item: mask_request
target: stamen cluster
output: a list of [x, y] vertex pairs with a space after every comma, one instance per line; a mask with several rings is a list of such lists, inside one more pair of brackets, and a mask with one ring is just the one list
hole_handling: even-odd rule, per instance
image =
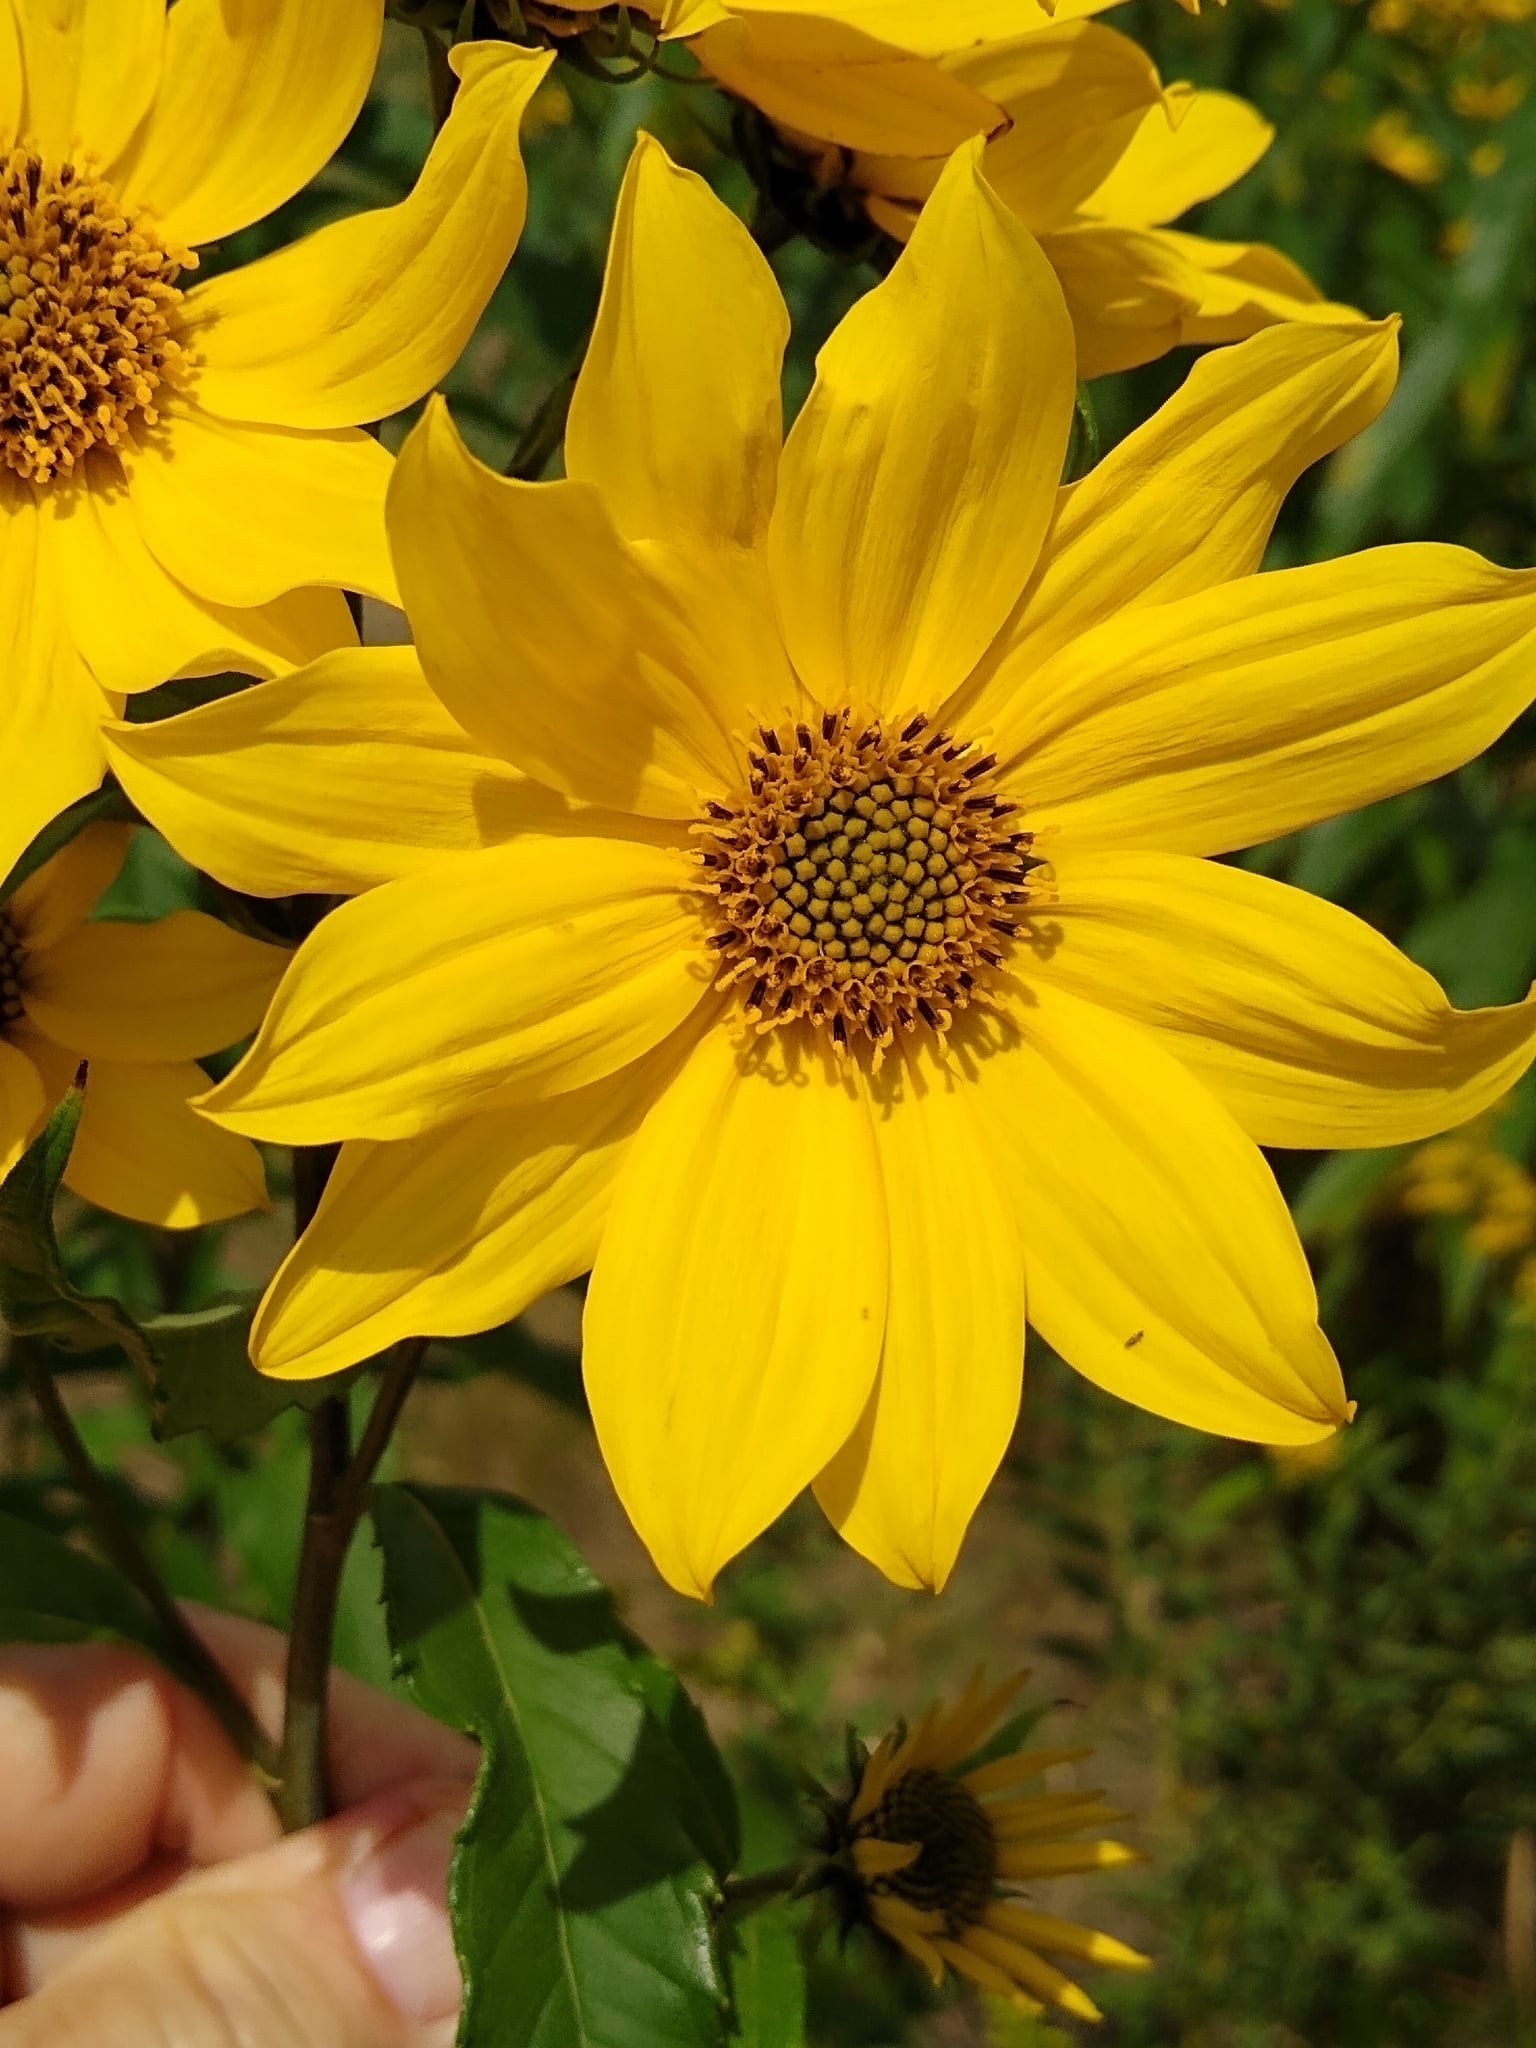
[[889, 1892], [923, 1911], [941, 1912], [952, 1936], [979, 1922], [991, 1901], [997, 1877], [998, 1849], [993, 1827], [980, 1801], [961, 1783], [944, 1771], [922, 1767], [899, 1775], [858, 1832], [881, 1841], [918, 1845], [918, 1854], [909, 1865], [871, 1881], [871, 1890]]
[[721, 956], [720, 987], [744, 986], [746, 1015], [762, 1030], [804, 1019], [825, 1028], [840, 1050], [870, 1043], [879, 1057], [901, 1032], [924, 1026], [942, 1036], [968, 1002], [985, 999], [987, 979], [1000, 967], [1027, 897], [1031, 836], [1014, 825], [1017, 807], [990, 784], [994, 762], [916, 715], [897, 732], [836, 710], [818, 724], [759, 729], [747, 786], [733, 802], [709, 804], [708, 818], [696, 827], [713, 930], [709, 941]]
[[165, 242], [144, 220], [131, 220], [108, 184], [67, 162], [55, 168], [30, 150], [16, 148], [0, 162], [0, 460], [27, 481], [43, 485], [71, 472], [92, 448], [116, 446], [135, 423], [154, 424], [156, 390], [183, 364], [184, 352], [175, 335], [182, 295], [176, 278], [197, 260], [190, 252]]
[[25, 963], [25, 950], [14, 925], [4, 912], [0, 910], [0, 1031], [19, 1020], [24, 1013], [23, 994], [23, 979]]

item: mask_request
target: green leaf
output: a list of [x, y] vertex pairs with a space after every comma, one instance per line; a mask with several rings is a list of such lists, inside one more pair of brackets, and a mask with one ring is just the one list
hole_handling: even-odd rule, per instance
[[733, 1919], [728, 1955], [733, 2022], [729, 2038], [733, 2048], [804, 2048], [806, 2017], [805, 1972], [794, 1912], [785, 1902], [775, 1901]]
[[34, 1144], [0, 1186], [0, 1319], [17, 1336], [40, 1338], [74, 1354], [115, 1349], [125, 1355], [155, 1395], [157, 1435], [167, 1438], [202, 1429], [223, 1441], [259, 1429], [287, 1407], [311, 1407], [342, 1382], [337, 1378], [297, 1382], [267, 1380], [249, 1363], [248, 1336], [256, 1297], [231, 1300], [197, 1312], [164, 1314], [138, 1321], [113, 1297], [84, 1295], [73, 1285], [62, 1264], [53, 1228], [53, 1211], [84, 1104], [79, 1086], [70, 1090]]
[[609, 1594], [560, 1531], [527, 1505], [509, 1496], [403, 1484], [375, 1488], [372, 1516], [384, 1559], [386, 1613], [398, 1673], [423, 1709], [477, 1737], [486, 1752], [476, 1799], [456, 1856], [450, 1892], [467, 1989], [460, 2041], [464, 2048], [630, 2048], [655, 2041], [671, 2048], [710, 2048], [722, 2039], [725, 2001], [710, 1940], [720, 1869], [705, 1844], [724, 1850], [735, 1842], [734, 1801], [701, 1722], [674, 1679], [622, 1628]]
[[33, 874], [89, 825], [100, 822], [139, 823], [139, 815], [124, 793], [115, 784], [109, 784], [81, 798], [53, 820], [32, 842], [0, 884], [0, 903], [4, 902]]
[[178, 1673], [181, 1661], [150, 1611], [122, 1577], [32, 1521], [0, 1511], [0, 1641], [51, 1644], [111, 1642], [145, 1650]]

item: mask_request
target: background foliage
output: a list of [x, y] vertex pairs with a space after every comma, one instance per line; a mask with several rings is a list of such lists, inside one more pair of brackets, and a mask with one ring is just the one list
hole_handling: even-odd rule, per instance
[[[540, 1856], [596, 1885], [617, 1841], [650, 1862], [637, 1878], [683, 1920], [708, 1912], [738, 1824], [750, 1870], [792, 1852], [797, 1766], [830, 1769], [845, 1715], [871, 1728], [964, 1674], [975, 1657], [1034, 1662], [1060, 1740], [1096, 1740], [1112, 1795], [1141, 1812], [1155, 1864], [1120, 1889], [1117, 1926], [1161, 1958], [1155, 1976], [1094, 1984], [1120, 2048], [1493, 2048], [1536, 2040], [1536, 1262], [1536, 1190], [1511, 1166], [1490, 1209], [1482, 1161], [1531, 1159], [1536, 1103], [1526, 1090], [1455, 1159], [1413, 1168], [1401, 1154], [1281, 1158], [1361, 1418], [1330, 1455], [1282, 1458], [1214, 1444], [1116, 1405], [1037, 1354], [1010, 1465], [942, 1603], [893, 1593], [798, 1510], [727, 1574], [715, 1609], [699, 1613], [658, 1587], [615, 1512], [582, 1416], [569, 1296], [488, 1338], [437, 1350], [397, 1452], [375, 1547], [361, 1543], [348, 1570], [338, 1643], [342, 1662], [384, 1684], [391, 1671], [379, 1591], [410, 1544], [480, 1598], [468, 1559], [506, 1555], [494, 1592], [524, 1648], [513, 1672], [468, 1669], [448, 1698], [415, 1668], [421, 1633], [470, 1623], [392, 1603], [404, 1681], [433, 1709], [482, 1730], [517, 1712], [495, 1797], [517, 1813], [516, 1772], [534, 1767], [568, 1789], [546, 1841], [508, 1831], [499, 1868], [460, 1877], [538, 1912]], [[1303, 262], [1329, 296], [1405, 315], [1405, 377], [1385, 420], [1292, 498], [1274, 544], [1277, 564], [1425, 534], [1525, 565], [1536, 553], [1536, 15], [1519, 0], [1240, 0], [1191, 20], [1163, 0], [1134, 0], [1109, 18], [1150, 45], [1165, 72], [1253, 98], [1281, 131], [1268, 160], [1197, 222], [1208, 234], [1269, 239]], [[594, 307], [614, 190], [638, 124], [750, 212], [748, 180], [724, 151], [730, 113], [711, 92], [650, 84], [618, 91], [559, 69], [534, 106], [529, 227], [519, 256], [449, 389], [478, 450], [538, 469], [548, 408], [576, 363]], [[1246, 856], [1369, 917], [1468, 1004], [1517, 997], [1536, 973], [1536, 729], [1528, 722], [1461, 775]], [[302, 1422], [290, 1411], [236, 1444], [88, 1351], [71, 1362], [81, 1429], [175, 1589], [276, 1620], [287, 1612], [304, 1479]], [[730, 1953], [737, 2038], [765, 2048], [1064, 2043], [1069, 2033], [934, 1999], [916, 1979], [822, 1945], [811, 1970], [808, 2035], [793, 2018], [802, 1907], [744, 1921]], [[182, 1242], [69, 1208], [61, 1257], [75, 1287], [145, 1314], [204, 1311], [265, 1276], [281, 1240], [273, 1223]], [[392, 24], [378, 86], [339, 160], [279, 216], [230, 246], [235, 258], [408, 187], [432, 133], [420, 39]], [[547, 1663], [574, 1657], [589, 1695], [694, 1790], [690, 1825], [634, 1808], [635, 1788], [562, 1742]], [[0, 1510], [55, 1538], [74, 1525], [9, 1365], [0, 1381]], [[798, 320], [786, 395], [798, 404], [818, 341], [872, 276], [796, 241], [774, 258]], [[626, 1617], [687, 1676], [734, 1768], [739, 1816], [666, 1672], [643, 1654], [565, 1539], [615, 1584]], [[144, 916], [196, 898], [196, 881], [144, 834], [111, 911]], [[1095, 388], [1106, 442], [1142, 419], [1185, 371], [1177, 357]], [[564, 1524], [528, 1530], [440, 1490], [454, 1482], [515, 1488]], [[678, 2041], [706, 2037], [716, 1993], [704, 1982], [669, 1986]], [[619, 2020], [572, 2013], [565, 2037], [619, 2040]], [[597, 1811], [609, 1834], [582, 1841], [577, 1816]]]

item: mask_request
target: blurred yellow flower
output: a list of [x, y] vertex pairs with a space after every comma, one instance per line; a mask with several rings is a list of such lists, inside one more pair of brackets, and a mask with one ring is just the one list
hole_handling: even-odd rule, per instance
[[132, 836], [130, 827], [90, 826], [0, 902], [0, 1172], [9, 1171], [69, 1088], [82, 1061], [89, 1061], [84, 1108], [64, 1183], [77, 1194], [116, 1213], [174, 1229], [220, 1220], [267, 1204], [265, 1181], [257, 1148], [214, 1127], [187, 1105], [209, 1085], [196, 1059], [245, 1038], [256, 1025], [289, 956], [197, 912], [179, 912], [153, 923], [88, 921], [93, 906], [118, 873]]
[[276, 253], [188, 289], [195, 249], [258, 221], [307, 183], [347, 134], [372, 77], [382, 22], [382, 0], [181, 0], [168, 14], [163, 0], [0, 0], [0, 744], [11, 771], [0, 829], [0, 873], [55, 813], [101, 778], [100, 726], [129, 690], [229, 666], [268, 676], [353, 637], [338, 586], [393, 594], [381, 512], [391, 459], [361, 428], [421, 395], [454, 359], [517, 241], [526, 205], [518, 148], [518, 118], [550, 59], [499, 45], [466, 46], [453, 56], [465, 83], [414, 191], [401, 205], [339, 221]]
[[1349, 1413], [1299, 1243], [1258, 1145], [1390, 1144], [1459, 1123], [1505, 1091], [1536, 1049], [1536, 1004], [1465, 1013], [1369, 927], [1329, 904], [1208, 856], [1271, 837], [1443, 773], [1491, 741], [1536, 692], [1536, 577], [1430, 544], [1258, 576], [1271, 523], [1294, 476], [1373, 418], [1393, 387], [1394, 326], [1281, 326], [1201, 360], [1174, 399], [1078, 484], [1058, 489], [1076, 389], [1070, 323], [1050, 266], [980, 173], [978, 143], [956, 155], [889, 278], [856, 306], [821, 353], [816, 390], [781, 445], [780, 360], [789, 322], [767, 266], [736, 217], [643, 138], [622, 191], [599, 319], [571, 410], [564, 481], [523, 485], [482, 469], [436, 404], [401, 454], [389, 505], [398, 574], [437, 711], [394, 649], [395, 688], [372, 693], [348, 654], [163, 726], [117, 729], [113, 760], [145, 813], [240, 886], [363, 887], [301, 949], [252, 1052], [209, 1103], [228, 1129], [299, 1143], [351, 1140], [313, 1225], [272, 1286], [254, 1340], [263, 1370], [296, 1377], [334, 1370], [409, 1332], [485, 1329], [589, 1267], [584, 1369], [600, 1440], [622, 1498], [668, 1579], [695, 1594], [809, 1482], [846, 1538], [903, 1584], [942, 1585], [1018, 1417], [1024, 1319], [1096, 1383], [1159, 1413], [1240, 1439], [1311, 1442]]
[[1536, 1182], [1523, 1166], [1495, 1148], [1486, 1129], [1476, 1128], [1419, 1148], [1406, 1163], [1398, 1184], [1398, 1204], [1409, 1215], [1449, 1215], [1467, 1218], [1466, 1244], [1487, 1258], [1500, 1259], [1536, 1246]]
[[1103, 2017], [1091, 2000], [1047, 1955], [1123, 1969], [1148, 1969], [1150, 1960], [1113, 1937], [1038, 1910], [1018, 1895], [1039, 1880], [1106, 1869], [1142, 1860], [1137, 1852], [1112, 1839], [1083, 1839], [1083, 1831], [1126, 1819], [1096, 1791], [1023, 1789], [1054, 1767], [1072, 1764], [1092, 1753], [1079, 1748], [1005, 1752], [979, 1764], [972, 1760], [1010, 1708], [1028, 1673], [992, 1690], [977, 1675], [954, 1705], [931, 1707], [912, 1730], [899, 1725], [863, 1760], [845, 1804], [830, 1806], [825, 1847], [846, 1919], [872, 1926], [919, 1963], [937, 1986], [950, 1969], [1029, 2014], [1053, 2005], [1088, 2021]]
[[1437, 182], [1445, 175], [1446, 161], [1444, 153], [1430, 138], [1413, 128], [1405, 112], [1389, 108], [1373, 121], [1365, 137], [1365, 153], [1376, 163], [1409, 183], [1428, 186]]

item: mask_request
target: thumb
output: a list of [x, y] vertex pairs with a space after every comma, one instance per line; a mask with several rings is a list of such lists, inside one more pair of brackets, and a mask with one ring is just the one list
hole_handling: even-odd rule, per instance
[[455, 1830], [464, 1816], [463, 1784], [430, 1783], [390, 1792], [347, 1815], [185, 1881], [125, 1915], [34, 1995], [0, 2014], [0, 2048], [166, 2048], [373, 2048], [451, 2048], [462, 1989], [446, 1908], [446, 1881]]

